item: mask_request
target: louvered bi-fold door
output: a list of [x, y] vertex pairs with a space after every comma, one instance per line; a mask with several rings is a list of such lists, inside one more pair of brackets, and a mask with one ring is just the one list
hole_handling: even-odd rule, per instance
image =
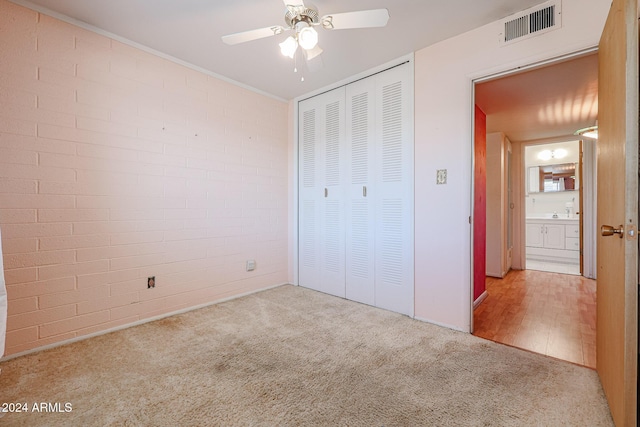
[[397, 67], [301, 102], [299, 106], [299, 142], [300, 164], [299, 187], [299, 285], [412, 316], [414, 284], [413, 218], [413, 121], [411, 70], [409, 63]]
[[411, 70], [409, 64], [405, 64], [376, 75], [375, 94], [375, 172], [375, 203], [376, 207], [375, 246], [375, 306], [412, 316], [414, 311], [414, 237], [413, 214], [414, 209], [413, 128], [413, 101], [411, 79]]
[[300, 175], [299, 266], [299, 281], [300, 285], [341, 297], [345, 297], [345, 244], [344, 191], [344, 107], [345, 101], [344, 88], [340, 88], [303, 101], [299, 104], [300, 132], [299, 136], [300, 146]]
[[375, 145], [375, 77], [370, 77], [351, 84], [346, 87], [346, 135], [347, 181], [346, 214], [347, 227], [346, 244], [346, 298], [370, 305], [375, 305], [375, 235], [375, 203], [376, 189], [374, 185]]
[[320, 276], [319, 272], [320, 266], [320, 208], [321, 200], [318, 194], [320, 187], [318, 167], [318, 158], [322, 155], [320, 150], [319, 113], [320, 102], [315, 97], [299, 103], [299, 258], [298, 262], [299, 268], [299, 281], [302, 286], [314, 289], [320, 289]]

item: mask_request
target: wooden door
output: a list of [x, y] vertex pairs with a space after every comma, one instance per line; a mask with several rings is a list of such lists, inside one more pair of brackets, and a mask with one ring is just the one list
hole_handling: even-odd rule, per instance
[[475, 108], [474, 163], [474, 202], [473, 225], [473, 257], [474, 279], [474, 292], [473, 299], [475, 303], [486, 291], [486, 242], [487, 236], [486, 232], [487, 212], [486, 196], [487, 192], [486, 183], [487, 173], [486, 169], [487, 155], [487, 146], [486, 115], [476, 104]]
[[[579, 214], [578, 236], [579, 262], [580, 274], [584, 276], [584, 213], [585, 215], [584, 202], [584, 143], [581, 139], [579, 142], [579, 151], [578, 174], [577, 176], [579, 185], [578, 187], [579, 195], [578, 197], [579, 201], [578, 206], [573, 206]], [[567, 238], [575, 238], [574, 233], [567, 232]]]
[[600, 41], [599, 54], [599, 122], [597, 191], [598, 197], [598, 225], [622, 228], [621, 233], [597, 237], [597, 368], [615, 423], [618, 427], [636, 425], [638, 348], [637, 343], [638, 319], [637, 315], [638, 289], [637, 263], [638, 249], [637, 233], [638, 173], [638, 43], [637, 0], [614, 0]]

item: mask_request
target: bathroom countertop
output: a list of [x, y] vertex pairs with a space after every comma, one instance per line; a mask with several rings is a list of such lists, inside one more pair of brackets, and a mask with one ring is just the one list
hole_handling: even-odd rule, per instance
[[559, 214], [557, 218], [554, 219], [552, 215], [537, 215], [527, 216], [526, 219], [527, 221], [546, 222], [559, 222], [564, 221], [573, 223], [579, 221], [579, 216], [575, 215], [568, 216]]

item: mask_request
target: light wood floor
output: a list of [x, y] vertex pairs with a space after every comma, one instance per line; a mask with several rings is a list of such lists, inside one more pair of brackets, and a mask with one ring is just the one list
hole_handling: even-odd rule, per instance
[[494, 341], [546, 355], [595, 369], [596, 360], [595, 339], [596, 315], [596, 281], [584, 277], [529, 270], [512, 270], [502, 279], [487, 277], [486, 283], [488, 296], [474, 311], [474, 335]]

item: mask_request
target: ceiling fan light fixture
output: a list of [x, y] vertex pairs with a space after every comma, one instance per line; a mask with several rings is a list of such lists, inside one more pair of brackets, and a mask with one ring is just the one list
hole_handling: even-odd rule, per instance
[[[386, 25], [389, 18], [389, 13], [387, 9], [380, 9], [364, 10], [331, 14], [321, 17], [315, 7], [311, 5], [305, 5], [302, 0], [297, 0], [293, 3], [289, 0], [283, 0], [286, 7], [284, 19], [287, 26], [276, 25], [227, 35], [222, 37], [222, 41], [228, 45], [233, 45], [278, 35], [286, 31], [291, 31], [295, 33], [279, 44], [282, 54], [292, 59], [296, 58], [296, 54], [302, 54], [302, 60], [309, 61], [319, 56], [323, 51], [318, 45], [318, 33], [314, 27], [322, 25], [323, 29], [352, 29], [382, 27]], [[303, 49], [298, 53], [298, 46]]]
[[301, 47], [306, 50], [312, 49], [317, 45], [318, 41], [318, 34], [316, 30], [310, 26], [303, 27], [298, 33], [298, 42]]
[[537, 158], [543, 161], [548, 161], [552, 159], [561, 159], [567, 156], [568, 155], [568, 151], [567, 150], [562, 148], [557, 148], [559, 149], [549, 150], [544, 150], [538, 153]]
[[293, 36], [289, 36], [289, 37], [279, 44], [281, 51], [282, 54], [290, 58], [293, 58], [298, 46], [298, 42], [296, 40]]
[[597, 123], [596, 125], [581, 129], [575, 132], [574, 134], [580, 136], [593, 139], [598, 139], [598, 128]]

